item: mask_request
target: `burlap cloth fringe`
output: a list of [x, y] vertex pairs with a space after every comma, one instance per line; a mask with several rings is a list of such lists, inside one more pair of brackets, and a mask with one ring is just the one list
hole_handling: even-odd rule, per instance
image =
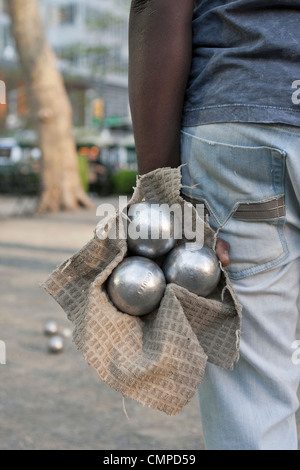
[[[104, 382], [124, 396], [129, 397], [145, 405], [172, 415], [178, 414], [194, 395], [202, 379], [207, 361], [227, 369], [232, 369], [239, 356], [239, 346], [241, 322], [241, 306], [226, 274], [223, 270], [219, 287], [207, 298], [202, 298], [174, 284], [168, 284], [164, 296], [158, 309], [143, 317], [135, 317], [119, 312], [108, 299], [105, 287], [105, 282], [112, 271], [123, 259], [127, 254], [127, 240], [109, 238], [109, 232], [115, 228], [122, 230], [123, 224], [118, 224], [121, 214], [117, 214], [105, 227], [108, 236], [103, 240], [99, 240], [96, 229], [93, 238], [79, 251], [57, 268], [42, 286], [58, 303], [66, 313], [73, 326], [73, 340], [89, 365], [93, 367]], [[129, 204], [151, 199], [169, 204], [178, 203], [183, 207], [188, 203], [180, 196], [181, 182], [181, 169], [162, 168], [137, 178], [137, 184]], [[202, 222], [205, 226], [205, 244], [211, 247], [215, 246], [215, 235], [206, 222]], [[192, 217], [199, 217], [194, 207]]]

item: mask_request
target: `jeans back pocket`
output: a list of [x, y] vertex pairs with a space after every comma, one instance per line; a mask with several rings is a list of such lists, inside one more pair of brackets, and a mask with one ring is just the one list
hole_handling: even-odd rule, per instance
[[[266, 146], [261, 146], [241, 145], [233, 145], [204, 139], [185, 130], [182, 133], [182, 163], [188, 163], [182, 167], [182, 193], [199, 201], [203, 201], [210, 215], [210, 222], [213, 229], [218, 230], [219, 236], [230, 242], [230, 265], [227, 269], [228, 273], [232, 279], [238, 279], [268, 270], [282, 262], [286, 258], [288, 251], [284, 235], [285, 214], [284, 191], [285, 182], [286, 154], [282, 150]], [[193, 129], [201, 131], [201, 126]]]

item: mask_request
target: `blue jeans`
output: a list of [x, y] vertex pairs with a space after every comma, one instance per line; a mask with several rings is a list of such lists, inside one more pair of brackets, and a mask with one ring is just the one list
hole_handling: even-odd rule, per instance
[[299, 361], [293, 360], [298, 316], [297, 301], [300, 283], [300, 128], [276, 125], [229, 123], [220, 123], [182, 129], [182, 163], [187, 163], [182, 169], [183, 194], [205, 203], [211, 225], [221, 237], [229, 242], [231, 263], [227, 270], [243, 308], [243, 314], [240, 351], [240, 359], [232, 372], [208, 363], [199, 391], [200, 409], [205, 440], [207, 449], [230, 450], [297, 450], [297, 433], [295, 415], [299, 405], [297, 396], [300, 374]]

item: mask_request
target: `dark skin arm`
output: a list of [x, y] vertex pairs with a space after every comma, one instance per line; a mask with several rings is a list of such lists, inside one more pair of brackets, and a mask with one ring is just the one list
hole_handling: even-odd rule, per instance
[[[192, 20], [194, 4], [194, 0], [132, 0], [129, 25], [129, 96], [135, 140], [139, 175], [144, 174], [157, 168], [166, 167], [176, 167], [180, 165], [180, 138], [181, 118], [192, 53]], [[224, 267], [229, 263], [229, 244], [221, 239], [217, 240], [216, 251]]]
[[133, 0], [130, 14], [129, 37], [129, 95], [135, 138], [139, 173], [143, 174], [159, 167], [175, 167], [179, 165], [180, 157], [180, 130], [183, 101], [191, 62], [192, 42], [192, 26], [193, 0]]

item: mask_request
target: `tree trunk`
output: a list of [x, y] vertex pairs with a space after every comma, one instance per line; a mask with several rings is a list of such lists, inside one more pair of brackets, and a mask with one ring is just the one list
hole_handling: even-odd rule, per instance
[[57, 67], [55, 54], [47, 41], [39, 10], [38, 0], [7, 0], [12, 24], [12, 30], [28, 90], [31, 111], [36, 123], [42, 156], [42, 192], [38, 212], [53, 212], [61, 210], [75, 210], [80, 206], [93, 207], [81, 184], [78, 161], [74, 139], [72, 133], [72, 109], [65, 88], [63, 79]]

